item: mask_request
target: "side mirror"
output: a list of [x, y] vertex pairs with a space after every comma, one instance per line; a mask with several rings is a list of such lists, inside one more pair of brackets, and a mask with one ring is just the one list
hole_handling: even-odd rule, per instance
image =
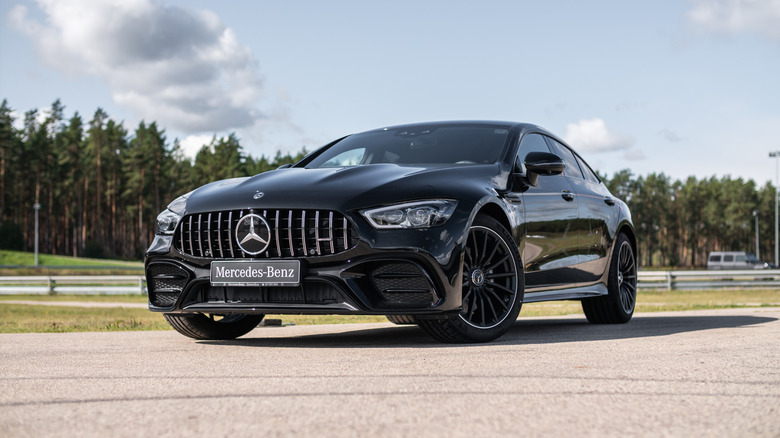
[[543, 152], [531, 152], [526, 155], [524, 163], [526, 170], [526, 178], [531, 186], [538, 186], [538, 175], [559, 175], [563, 173], [565, 165], [562, 159], [555, 154]]

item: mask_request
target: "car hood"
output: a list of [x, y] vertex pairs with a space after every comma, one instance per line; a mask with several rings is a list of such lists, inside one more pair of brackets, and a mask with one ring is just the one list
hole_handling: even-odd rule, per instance
[[249, 208], [334, 209], [345, 211], [416, 199], [447, 198], [460, 199], [476, 188], [482, 191], [500, 185], [501, 173], [498, 165], [449, 166], [445, 167], [414, 167], [389, 164], [377, 164], [364, 166], [317, 169], [295, 168], [281, 169], [260, 174], [253, 177], [231, 179], [208, 184], [194, 191], [187, 200], [186, 213], [196, 213], [212, 211]]

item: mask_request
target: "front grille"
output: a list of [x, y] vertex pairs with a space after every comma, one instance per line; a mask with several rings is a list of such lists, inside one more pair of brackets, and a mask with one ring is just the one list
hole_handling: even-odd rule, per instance
[[178, 298], [189, 279], [189, 275], [187, 271], [175, 265], [168, 263], [153, 263], [148, 266], [147, 271], [147, 283], [150, 302], [155, 306], [160, 307], [170, 307], [174, 306]]
[[[194, 214], [185, 216], [177, 227], [174, 238], [174, 247], [182, 253], [193, 257], [231, 259], [266, 257], [274, 258], [326, 256], [341, 253], [357, 245], [357, 232], [347, 218], [338, 212], [318, 210], [258, 210], [244, 209]], [[261, 254], [252, 255], [243, 251], [238, 244], [235, 234], [239, 221], [244, 216], [252, 213], [263, 216], [270, 227], [270, 242], [268, 248]]]

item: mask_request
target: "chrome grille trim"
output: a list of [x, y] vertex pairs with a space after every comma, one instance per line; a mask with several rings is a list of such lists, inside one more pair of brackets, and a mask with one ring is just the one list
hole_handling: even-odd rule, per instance
[[282, 254], [280, 241], [279, 234], [280, 222], [279, 224], [280, 218], [280, 212], [281, 211], [277, 210], [275, 216], [274, 229], [276, 241], [277, 254]]
[[[224, 259], [224, 254], [222, 246], [222, 238], [221, 233], [217, 229], [217, 233], [218, 247], [220, 252], [219, 256]], [[221, 222], [222, 212], [218, 213], [217, 223], [220, 224]]]
[[329, 237], [330, 247], [331, 253], [335, 253], [334, 230], [333, 223], [334, 219], [334, 215], [332, 211], [330, 212], [329, 213], [329, 218], [328, 222], [329, 226]]
[[289, 244], [290, 256], [293, 257], [295, 253], [294, 247], [293, 232], [292, 234], [293, 225], [292, 227], [293, 221], [293, 212], [291, 209], [288, 214], [288, 239]]
[[228, 235], [227, 237], [229, 244], [230, 252], [230, 256], [231, 258], [235, 258], [235, 256], [232, 243], [232, 219], [233, 213], [231, 210], [229, 213], [228, 225], [228, 229], [227, 231]]
[[209, 213], [208, 216], [207, 232], [208, 248], [208, 252], [210, 257], [214, 257], [215, 255], [213, 251], [212, 245], [211, 232], [211, 213]]
[[197, 234], [198, 238], [197, 237], [199, 252], [200, 250], [200, 254], [203, 254], [202, 243], [201, 231], [202, 215], [201, 216], [199, 213], [197, 222], [198, 224]]
[[320, 220], [320, 212], [316, 210], [315, 217], [315, 234], [316, 248], [316, 252], [318, 256], [321, 255], [320, 242], [320, 226], [319, 228]]
[[[302, 258], [334, 255], [354, 248], [358, 243], [357, 231], [345, 215], [335, 211], [323, 210], [287, 209], [267, 209], [263, 210], [238, 209], [232, 210], [197, 213], [185, 216], [179, 224], [179, 228], [174, 234], [174, 248], [182, 254], [196, 258], [213, 259], [291, 258]], [[270, 236], [272, 241], [264, 253], [252, 256], [243, 252], [240, 248], [234, 234], [238, 221], [248, 214], [262, 214], [271, 228]]]

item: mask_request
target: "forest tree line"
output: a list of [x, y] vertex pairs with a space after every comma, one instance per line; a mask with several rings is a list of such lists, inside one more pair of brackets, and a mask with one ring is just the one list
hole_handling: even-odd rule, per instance
[[156, 216], [174, 198], [210, 181], [258, 174], [301, 159], [306, 149], [295, 156], [278, 154], [273, 159], [262, 156], [258, 159], [245, 153], [236, 134], [214, 139], [198, 151], [194, 161], [185, 156], [177, 138], [171, 144], [165, 136], [165, 130], [154, 122], [142, 122], [131, 132], [99, 107], [88, 121], [77, 113], [65, 120], [63, 103], [57, 100], [44, 115], [33, 109], [24, 113], [22, 129], [16, 129], [13, 110], [4, 99], [0, 108], [0, 248], [30, 251], [34, 248], [34, 204], [39, 204], [39, 251], [43, 253], [93, 257], [114, 257], [139, 260], [152, 240]]
[[[98, 108], [88, 121], [76, 113], [66, 120], [63, 105], [58, 99], [44, 115], [35, 110], [27, 111], [18, 130], [13, 110], [4, 99], [0, 111], [0, 249], [32, 250], [34, 246], [34, 203], [39, 204], [39, 250], [43, 253], [93, 257], [141, 258], [152, 239], [156, 215], [174, 198], [206, 183], [220, 179], [254, 175], [300, 159], [306, 152], [257, 158], [245, 153], [236, 134], [214, 139], [201, 148], [193, 161], [185, 156], [178, 140], [168, 141], [163, 128], [152, 122], [143, 121], [131, 131]], [[752, 180], [721, 178], [674, 180], [662, 173], [636, 177], [627, 169], [610, 176], [601, 176], [614, 195], [626, 201], [631, 209], [639, 243], [641, 266], [703, 267], [708, 251], [721, 250], [755, 251], [755, 210], [760, 228], [760, 254], [762, 259], [772, 260], [774, 244], [774, 186], [768, 183], [760, 187]]]

